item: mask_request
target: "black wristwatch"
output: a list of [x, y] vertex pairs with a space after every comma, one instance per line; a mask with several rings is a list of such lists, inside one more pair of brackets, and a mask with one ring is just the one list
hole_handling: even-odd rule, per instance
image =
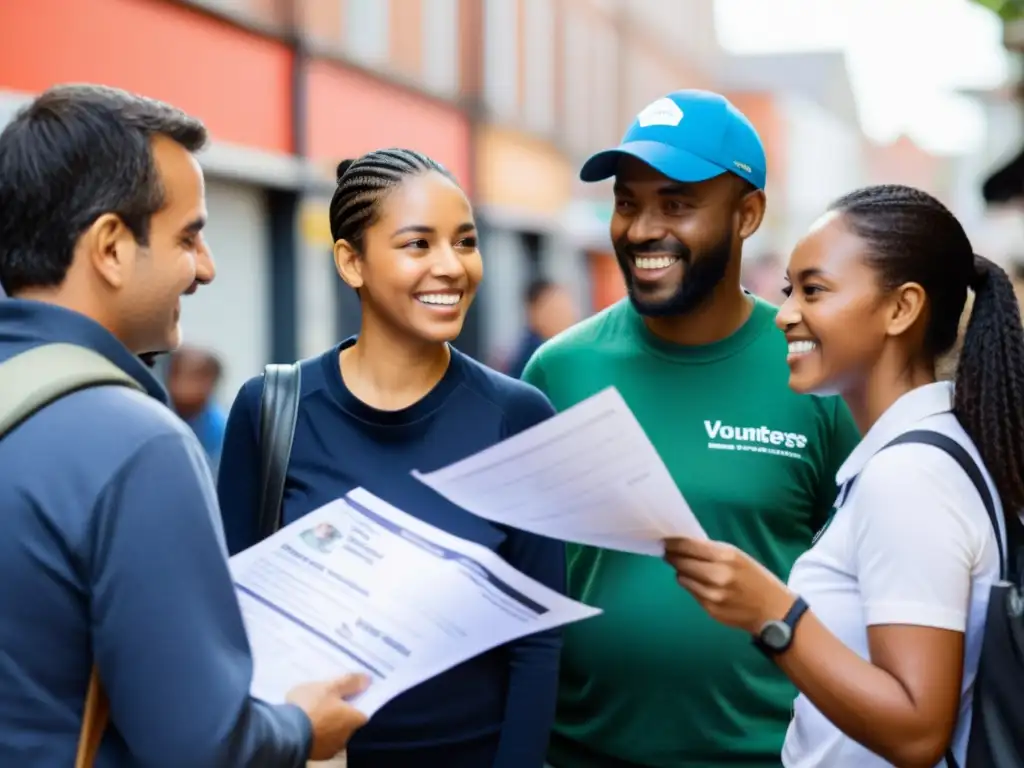
[[765, 623], [753, 640], [756, 647], [771, 658], [787, 650], [791, 645], [795, 628], [800, 619], [808, 609], [808, 605], [803, 598], [798, 596], [795, 602], [782, 620], [772, 620]]

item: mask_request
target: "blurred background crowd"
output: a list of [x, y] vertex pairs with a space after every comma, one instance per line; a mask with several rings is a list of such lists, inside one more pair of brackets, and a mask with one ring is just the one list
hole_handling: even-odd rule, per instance
[[863, 184], [893, 182], [921, 187], [941, 199], [961, 218], [978, 251], [1001, 264], [1024, 285], [1024, 126], [1021, 54], [1024, 50], [1024, 3], [1013, 0], [196, 0], [8, 0], [0, 4], [0, 126], [34, 94], [57, 82], [84, 81], [113, 85], [169, 101], [206, 121], [215, 141], [203, 155], [210, 217], [207, 233], [219, 272], [215, 285], [186, 301], [183, 324], [189, 349], [167, 370], [176, 404], [216, 455], [222, 405], [268, 361], [288, 361], [319, 352], [357, 329], [357, 297], [334, 276], [327, 211], [337, 161], [385, 146], [415, 147], [447, 165], [475, 202], [487, 277], [457, 346], [486, 362], [514, 374], [538, 341], [623, 297], [625, 288], [608, 240], [610, 184], [585, 185], [576, 180], [581, 159], [616, 142], [639, 108], [670, 90], [697, 87], [723, 92], [752, 119], [768, 154], [768, 218], [746, 251], [745, 285], [765, 298], [778, 299], [784, 261], [794, 243], [832, 198]]

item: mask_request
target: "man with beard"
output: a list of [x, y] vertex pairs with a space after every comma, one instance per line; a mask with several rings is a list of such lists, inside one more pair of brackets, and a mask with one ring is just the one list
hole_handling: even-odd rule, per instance
[[[642, 110], [618, 147], [590, 157], [579, 175], [588, 183], [615, 177], [611, 238], [630, 296], [539, 348], [522, 378], [543, 390], [560, 410], [614, 385], [629, 404], [709, 536], [746, 550], [783, 579], [826, 521], [836, 495], [835, 473], [859, 438], [849, 414], [839, 399], [795, 395], [788, 387], [787, 341], [773, 323], [776, 307], [743, 291], [740, 281], [742, 243], [759, 228], [765, 209], [765, 154], [751, 122], [722, 96], [702, 91], [677, 91]], [[777, 767], [795, 690], [750, 637], [716, 624], [676, 582], [672, 569], [660, 559], [570, 544], [568, 555], [568, 590], [571, 597], [603, 609], [603, 615], [565, 629], [558, 713], [548, 759], [555, 768]]]

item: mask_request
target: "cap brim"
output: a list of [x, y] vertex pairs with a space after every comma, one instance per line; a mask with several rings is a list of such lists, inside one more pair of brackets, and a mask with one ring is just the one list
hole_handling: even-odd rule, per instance
[[672, 180], [685, 183], [704, 181], [726, 173], [726, 170], [689, 152], [656, 142], [637, 141], [625, 143], [616, 148], [599, 152], [588, 159], [581, 168], [579, 178], [585, 182], [598, 182], [612, 177], [616, 175], [619, 162], [623, 156], [633, 157], [641, 161]]

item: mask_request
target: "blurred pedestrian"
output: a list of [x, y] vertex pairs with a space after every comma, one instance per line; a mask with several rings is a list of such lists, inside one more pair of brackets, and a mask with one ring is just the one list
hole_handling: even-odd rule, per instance
[[[564, 556], [562, 544], [530, 533], [495, 526], [437, 495], [413, 477], [411, 470], [432, 471], [482, 450], [553, 415], [549, 401], [533, 387], [485, 367], [452, 347], [484, 273], [472, 207], [452, 175], [431, 158], [409, 149], [383, 149], [340, 164], [330, 210], [336, 267], [343, 281], [358, 293], [361, 311], [360, 333], [301, 363], [301, 395], [280, 516], [285, 525], [361, 486], [413, 516], [494, 551], [521, 571], [559, 592], [564, 586]], [[412, 766], [455, 768], [535, 768], [543, 762], [553, 716], [560, 644], [558, 630], [531, 635], [467, 661], [394, 698], [352, 741], [347, 751], [349, 768], [408, 768]], [[256, 376], [243, 386], [230, 411], [218, 487], [230, 551], [241, 551], [259, 540], [261, 503], [259, 423], [264, 379]]]
[[272, 706], [249, 697], [253, 661], [229, 572], [211, 475], [194, 434], [166, 407], [164, 391], [137, 355], [177, 347], [181, 298], [214, 279], [214, 267], [202, 235], [207, 213], [202, 172], [194, 155], [208, 138], [201, 122], [168, 105], [101, 86], [74, 85], [51, 88], [18, 114], [0, 136], [0, 282], [10, 298], [0, 301], [0, 362], [47, 343], [60, 342], [94, 351], [137, 382], [144, 392], [116, 385], [79, 390], [42, 409], [0, 440], [0, 505], [5, 533], [0, 539], [0, 636], [0, 766], [68, 766], [74, 764], [91, 670], [95, 666], [109, 703], [110, 721], [95, 764], [100, 768], [143, 765], [193, 767], [298, 766], [337, 753], [365, 718], [341, 698], [361, 687], [354, 677], [306, 686], [292, 693], [296, 704]]
[[520, 378], [527, 362], [542, 343], [554, 337], [577, 321], [577, 310], [574, 302], [568, 291], [562, 286], [543, 278], [538, 278], [529, 284], [525, 296], [527, 326], [507, 370], [511, 377]]
[[[708, 536], [748, 552], [783, 576], [827, 519], [835, 494], [834, 474], [859, 436], [841, 400], [798, 395], [789, 390], [785, 338], [774, 325], [775, 307], [745, 292], [740, 283], [743, 243], [758, 230], [765, 212], [766, 155], [754, 125], [723, 96], [703, 91], [677, 91], [642, 109], [619, 146], [590, 157], [579, 174], [588, 183], [614, 178], [614, 205], [609, 234], [629, 292], [627, 298], [540, 347], [522, 377], [542, 389], [560, 410], [614, 385], [631, 407]], [[678, 589], [670, 569], [656, 558], [571, 544], [567, 552], [569, 595], [604, 610], [603, 615], [565, 629], [558, 712], [548, 761], [558, 768], [606, 766], [659, 766], [777, 768], [795, 690], [783, 674], [754, 647], [749, 636], [713, 622], [694, 599]]]
[[220, 459], [226, 425], [227, 414], [215, 400], [216, 390], [222, 375], [222, 365], [218, 356], [210, 351], [189, 346], [183, 346], [170, 355], [167, 377], [167, 387], [172, 407], [179, 417], [192, 429], [209, 459], [213, 473], [216, 474]]

